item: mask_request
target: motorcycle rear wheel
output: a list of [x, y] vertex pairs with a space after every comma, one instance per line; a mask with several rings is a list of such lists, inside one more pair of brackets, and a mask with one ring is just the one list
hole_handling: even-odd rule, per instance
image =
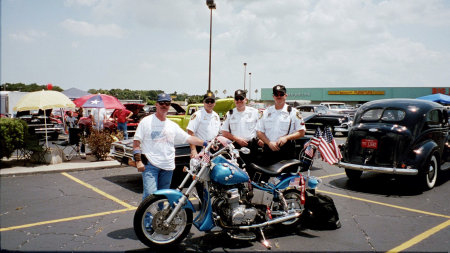
[[[169, 205], [169, 201], [165, 196], [155, 195], [151, 195], [142, 202], [136, 210], [133, 223], [135, 232], [139, 240], [146, 245], [150, 247], [155, 247], [157, 248], [174, 246], [183, 240], [189, 232], [192, 225], [193, 215], [192, 210], [188, 209], [181, 209], [169, 225], [164, 227], [163, 222], [169, 216], [173, 209], [173, 207]], [[146, 216], [148, 213], [152, 217], [146, 221]], [[145, 223], [151, 223], [151, 226], [149, 226]]]

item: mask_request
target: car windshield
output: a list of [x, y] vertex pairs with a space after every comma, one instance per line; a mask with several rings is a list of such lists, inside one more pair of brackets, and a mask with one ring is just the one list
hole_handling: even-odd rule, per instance
[[389, 109], [375, 108], [377, 109], [372, 109], [365, 112], [361, 117], [362, 120], [367, 121], [376, 121], [380, 119], [383, 121], [390, 122], [395, 122], [403, 120], [406, 114], [405, 111], [399, 109], [387, 108]]
[[332, 109], [346, 109], [345, 105], [343, 104], [331, 104], [330, 107]]
[[328, 108], [324, 106], [319, 106], [315, 108], [315, 112], [321, 114], [328, 114]]

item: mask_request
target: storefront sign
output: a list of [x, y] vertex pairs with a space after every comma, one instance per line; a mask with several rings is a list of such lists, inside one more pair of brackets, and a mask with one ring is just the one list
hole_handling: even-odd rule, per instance
[[310, 97], [311, 95], [311, 93], [309, 92], [292, 93], [290, 93], [288, 92], [288, 96], [293, 97]]
[[385, 95], [385, 91], [366, 90], [343, 90], [339, 91], [328, 91], [328, 95]]
[[441, 94], [446, 94], [450, 95], [450, 88], [432, 88], [432, 94], [443, 93]]

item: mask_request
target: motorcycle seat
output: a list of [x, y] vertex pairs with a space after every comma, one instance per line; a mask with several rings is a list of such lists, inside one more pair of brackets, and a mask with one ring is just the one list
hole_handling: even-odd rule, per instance
[[290, 167], [292, 166], [296, 166], [300, 165], [300, 161], [296, 159], [290, 159], [288, 160], [283, 160], [271, 165], [263, 166], [258, 165], [254, 163], [251, 163], [251, 167], [258, 171], [260, 171], [266, 174], [273, 175], [277, 175], [282, 173], [285, 169]]

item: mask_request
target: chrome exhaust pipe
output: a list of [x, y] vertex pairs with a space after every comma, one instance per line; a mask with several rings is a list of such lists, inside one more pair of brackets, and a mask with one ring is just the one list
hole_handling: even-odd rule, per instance
[[279, 223], [293, 219], [297, 218], [302, 214], [298, 212], [295, 212], [297, 213], [287, 215], [287, 216], [277, 218], [267, 221], [263, 223], [251, 225], [245, 226], [240, 226], [237, 228], [242, 229], [247, 229], [258, 228], [274, 224]]

